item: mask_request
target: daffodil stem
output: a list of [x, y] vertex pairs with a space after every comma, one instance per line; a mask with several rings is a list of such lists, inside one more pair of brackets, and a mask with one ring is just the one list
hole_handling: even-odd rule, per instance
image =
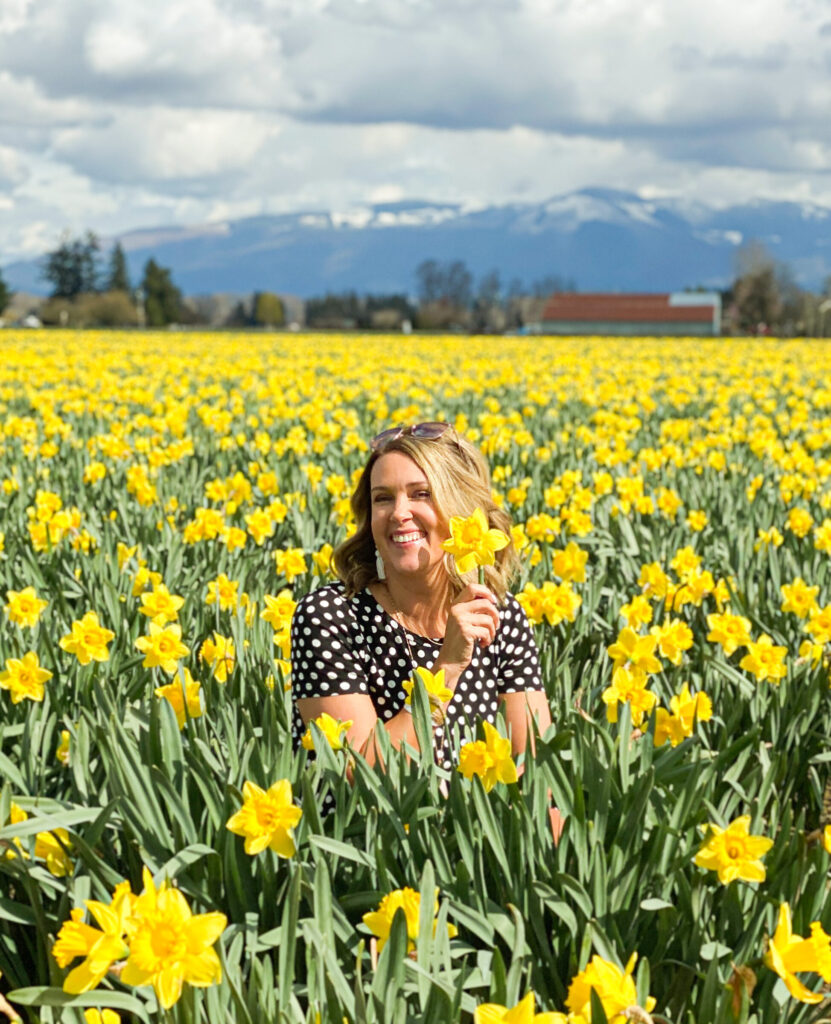
[[485, 571], [483, 565], [479, 565], [478, 570], [478, 582], [483, 585], [485, 584]]

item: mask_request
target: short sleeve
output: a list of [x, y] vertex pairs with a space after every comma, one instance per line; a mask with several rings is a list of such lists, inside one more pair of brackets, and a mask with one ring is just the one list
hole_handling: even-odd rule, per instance
[[358, 626], [349, 602], [342, 592], [333, 585], [319, 588], [301, 599], [293, 615], [291, 629], [292, 694], [294, 699], [369, 692], [366, 674], [359, 651]]
[[499, 640], [498, 685], [498, 692], [502, 694], [530, 690], [543, 690], [538, 652], [532, 629], [523, 608], [513, 595], [508, 595], [501, 617], [500, 627], [497, 635]]

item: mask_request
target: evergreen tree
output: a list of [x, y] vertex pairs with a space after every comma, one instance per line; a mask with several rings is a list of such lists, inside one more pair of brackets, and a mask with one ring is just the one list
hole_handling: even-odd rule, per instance
[[52, 297], [61, 298], [72, 298], [83, 293], [91, 293], [98, 290], [98, 265], [99, 243], [97, 236], [89, 230], [83, 238], [73, 239], [67, 234], [63, 236], [57, 249], [48, 254], [41, 275], [53, 285]]
[[0, 272], [0, 316], [8, 306], [12, 297], [12, 293], [8, 288], [2, 276], [2, 272]]
[[116, 291], [131, 292], [131, 287], [125, 254], [120, 242], [115, 242], [110, 254], [106, 291]]
[[180, 291], [172, 282], [170, 270], [159, 265], [151, 258], [146, 263], [141, 287], [144, 293], [145, 314], [147, 326], [159, 327], [178, 322], [181, 315], [182, 296]]

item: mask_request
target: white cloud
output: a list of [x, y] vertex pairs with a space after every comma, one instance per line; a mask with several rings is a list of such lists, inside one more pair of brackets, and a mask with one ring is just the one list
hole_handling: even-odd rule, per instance
[[265, 140], [279, 134], [278, 126], [254, 113], [216, 110], [170, 109], [154, 107], [141, 110], [127, 109], [112, 115], [106, 123], [67, 129], [56, 134], [53, 146], [55, 155], [91, 177], [97, 176], [109, 181], [122, 183], [192, 181], [220, 176], [246, 167], [257, 155]]
[[33, 0], [3, 0], [0, 10], [0, 33], [9, 32], [14, 32], [26, 25], [27, 13]]
[[831, 121], [831, 29], [825, 0], [556, 0], [143, 0], [0, 0], [0, 179], [5, 211], [0, 228], [0, 262], [34, 244], [31, 224], [115, 232], [140, 225], [296, 209], [336, 209], [413, 198], [474, 204], [537, 199], [594, 184], [723, 203], [763, 195], [831, 202]]

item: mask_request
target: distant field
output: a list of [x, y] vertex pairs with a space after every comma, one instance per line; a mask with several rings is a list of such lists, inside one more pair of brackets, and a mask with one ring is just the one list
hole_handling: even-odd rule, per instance
[[[635, 1004], [673, 1022], [819, 1021], [822, 981], [831, 982], [831, 905], [826, 897], [831, 848], [831, 385], [831, 347], [823, 341], [498, 338], [4, 331], [0, 340], [0, 836], [0, 990], [31, 1019], [76, 1021], [82, 1007], [110, 1007], [127, 1019], [193, 1021], [471, 1021], [480, 1003], [511, 1008], [530, 992], [551, 1021], [620, 1023]], [[330, 749], [316, 732], [317, 758], [291, 750], [289, 625], [294, 601], [328, 579], [328, 551], [352, 528], [348, 497], [372, 436], [387, 425], [446, 419], [482, 448], [491, 465], [495, 494], [512, 516], [523, 569], [514, 588], [534, 624], [555, 725], [540, 741], [519, 783], [486, 790], [479, 780], [390, 753], [385, 774], [356, 759], [353, 785], [346, 780], [347, 751]], [[257, 851], [226, 827], [253, 789], [286, 779], [289, 804], [302, 808], [291, 856]], [[378, 958], [364, 916], [404, 886], [421, 893], [420, 911], [389, 916], [390, 934]], [[553, 845], [546, 809], [549, 790], [566, 819], [562, 840]], [[58, 1011], [69, 972], [76, 995]], [[327, 793], [338, 801], [332, 815], [318, 813]]]

